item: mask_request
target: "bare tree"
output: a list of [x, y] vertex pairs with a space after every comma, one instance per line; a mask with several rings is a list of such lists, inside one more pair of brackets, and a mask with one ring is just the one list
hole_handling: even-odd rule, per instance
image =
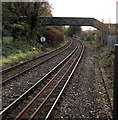
[[51, 12], [51, 8], [52, 8], [50, 4], [47, 2], [26, 2], [24, 3], [18, 3], [19, 5], [19, 9], [21, 14], [24, 16], [24, 15], [27, 16], [27, 22], [30, 27], [31, 34], [30, 32], [31, 36], [35, 36], [33, 34], [36, 30], [38, 26], [39, 23], [38, 22], [39, 17], [42, 16], [52, 16]]

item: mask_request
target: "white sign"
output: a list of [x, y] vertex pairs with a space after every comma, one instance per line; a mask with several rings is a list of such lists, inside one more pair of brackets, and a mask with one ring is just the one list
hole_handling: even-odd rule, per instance
[[45, 37], [41, 37], [40, 40], [41, 42], [45, 42], [46, 38]]

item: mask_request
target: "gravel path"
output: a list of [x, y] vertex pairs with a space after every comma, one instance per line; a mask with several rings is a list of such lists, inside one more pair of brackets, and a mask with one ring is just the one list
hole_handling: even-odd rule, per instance
[[97, 92], [96, 85], [99, 83], [96, 83], [96, 81], [94, 58], [92, 55], [91, 49], [86, 46], [85, 53], [83, 58], [80, 64], [75, 72], [75, 73], [68, 86], [67, 90], [66, 90], [64, 95], [63, 95], [61, 100], [60, 103], [55, 110], [52, 115], [52, 118], [56, 119], [56, 118], [60, 119], [60, 118], [65, 120], [66, 119], [74, 119], [76, 118], [77, 120], [79, 119], [84, 120], [85, 118], [91, 120], [95, 119], [96, 118], [101, 117], [99, 116], [98, 115], [99, 110], [100, 112], [101, 106], [98, 102], [98, 95], [99, 93]]

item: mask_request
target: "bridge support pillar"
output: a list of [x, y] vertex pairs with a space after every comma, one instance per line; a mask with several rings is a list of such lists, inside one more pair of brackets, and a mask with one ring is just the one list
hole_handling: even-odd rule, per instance
[[107, 36], [108, 38], [107, 34], [102, 31], [101, 32], [101, 44], [103, 45], [107, 45]]

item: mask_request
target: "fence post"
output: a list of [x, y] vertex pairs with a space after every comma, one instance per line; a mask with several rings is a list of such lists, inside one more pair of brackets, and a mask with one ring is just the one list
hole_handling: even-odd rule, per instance
[[115, 66], [114, 71], [114, 94], [113, 107], [113, 120], [118, 120], [118, 44], [115, 44], [115, 55], [114, 68]]

